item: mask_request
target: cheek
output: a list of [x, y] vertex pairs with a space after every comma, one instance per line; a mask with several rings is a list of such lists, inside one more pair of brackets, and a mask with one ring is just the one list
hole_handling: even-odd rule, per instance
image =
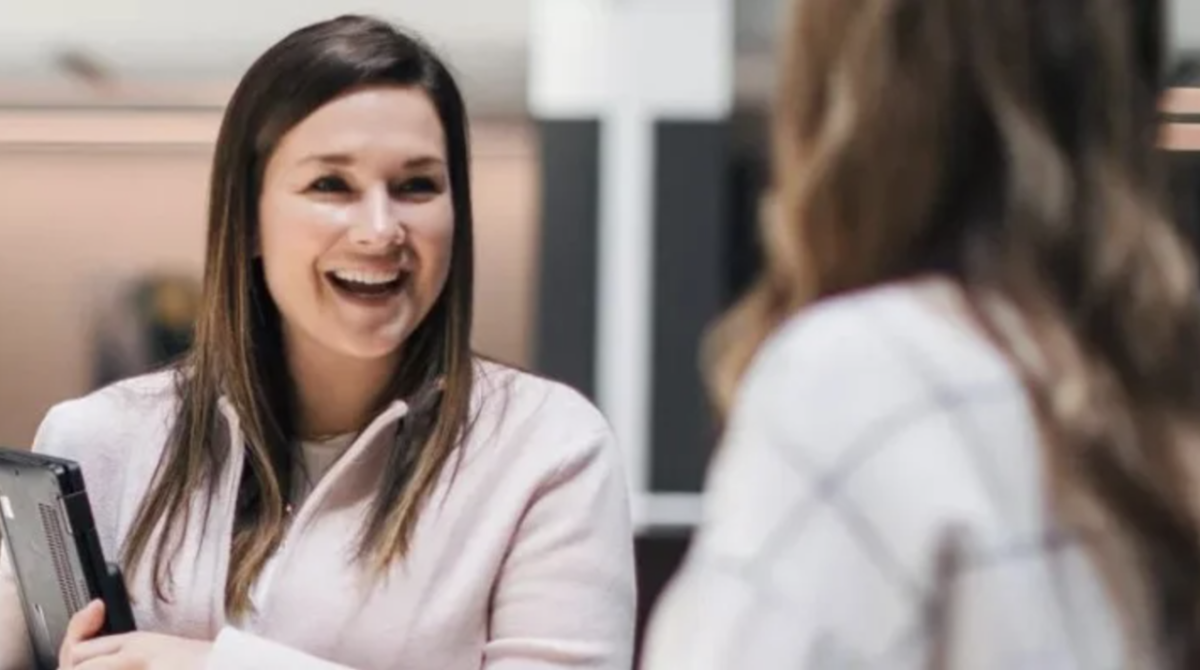
[[455, 228], [453, 209], [447, 197], [445, 205], [441, 205], [426, 212], [419, 222], [415, 221], [411, 229], [412, 244], [422, 262], [422, 280], [423, 288], [438, 294], [447, 278], [452, 257], [453, 240]]
[[314, 210], [311, 204], [283, 199], [264, 200], [260, 213], [259, 251], [269, 289], [276, 302], [284, 305], [295, 300], [298, 290], [308, 292], [316, 280], [315, 270], [317, 259], [332, 244], [337, 242], [338, 226], [330, 224], [329, 213]]

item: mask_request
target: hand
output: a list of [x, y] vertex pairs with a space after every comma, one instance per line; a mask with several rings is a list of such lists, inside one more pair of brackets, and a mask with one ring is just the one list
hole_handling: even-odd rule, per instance
[[99, 601], [94, 601], [74, 616], [69, 624], [59, 657], [60, 670], [204, 670], [211, 649], [212, 643], [170, 636], [139, 632], [96, 638], [104, 622], [104, 604]]

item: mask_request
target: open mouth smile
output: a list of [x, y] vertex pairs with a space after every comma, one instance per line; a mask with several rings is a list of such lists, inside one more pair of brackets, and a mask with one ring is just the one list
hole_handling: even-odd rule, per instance
[[408, 282], [411, 273], [400, 269], [386, 272], [342, 269], [325, 272], [326, 280], [340, 293], [349, 297], [362, 299], [377, 300], [390, 297], [401, 292]]

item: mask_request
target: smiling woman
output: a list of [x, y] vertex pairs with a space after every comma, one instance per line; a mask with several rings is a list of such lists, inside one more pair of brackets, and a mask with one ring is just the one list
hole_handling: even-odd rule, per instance
[[[582, 669], [625, 670], [630, 666], [635, 603], [631, 527], [620, 459], [607, 423], [591, 404], [565, 387], [477, 358], [470, 349], [474, 264], [466, 113], [457, 86], [443, 64], [419, 41], [371, 18], [344, 17], [299, 30], [270, 49], [248, 71], [229, 104], [218, 138], [211, 183], [204, 289], [194, 344], [186, 361], [168, 371], [127, 381], [53, 408], [38, 432], [34, 450], [79, 461], [87, 479], [104, 550], [122, 559], [142, 633], [93, 639], [103, 610], [96, 605], [76, 615], [60, 658], [61, 668], [229, 668], [368, 669], [418, 665], [448, 670]], [[24, 634], [10, 569], [0, 560], [0, 670], [24, 669]]]

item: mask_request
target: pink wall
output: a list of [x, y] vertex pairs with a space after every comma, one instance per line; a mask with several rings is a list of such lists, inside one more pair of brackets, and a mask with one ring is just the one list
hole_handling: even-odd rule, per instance
[[[1185, 151], [1193, 151], [1200, 150], [1200, 124], [1175, 124], [1166, 124], [1161, 138], [1162, 144], [1171, 149]], [[1200, 113], [1200, 88], [1177, 88], [1172, 90], [1164, 97], [1163, 110], [1169, 113], [1178, 114], [1195, 114]]]
[[[205, 144], [163, 145], [172, 137], [134, 137], [108, 120], [90, 126], [73, 120], [70, 128], [38, 126], [36, 119], [16, 135], [0, 136], [0, 445], [27, 446], [41, 418], [51, 404], [87, 392], [90, 372], [89, 324], [105, 292], [123, 277], [159, 269], [199, 273], [202, 261], [203, 217], [210, 150]], [[528, 363], [535, 270], [537, 173], [530, 135], [522, 125], [483, 124], [476, 126], [474, 174], [478, 271], [477, 346], [487, 353], [522, 365]], [[73, 137], [72, 142], [54, 146], [33, 142], [40, 131], [50, 138]]]

